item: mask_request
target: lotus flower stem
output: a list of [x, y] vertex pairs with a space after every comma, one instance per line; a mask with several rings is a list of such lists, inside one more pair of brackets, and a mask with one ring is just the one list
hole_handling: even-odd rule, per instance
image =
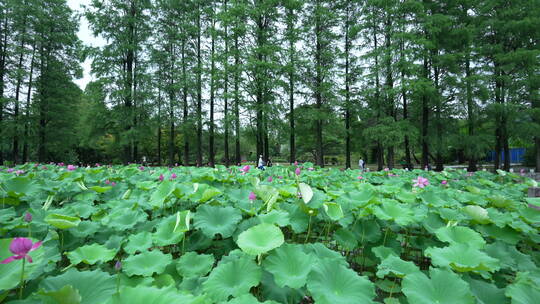
[[389, 298], [392, 298], [394, 288], [396, 284], [396, 280], [395, 276], [393, 280], [393, 284], [392, 286], [389, 294]]
[[385, 232], [384, 238], [383, 241], [383, 245], [381, 246], [385, 246], [385, 244], [389, 228], [390, 227], [386, 227]]
[[23, 257], [22, 262], [21, 277], [20, 282], [19, 299], [20, 300], [22, 300], [23, 293], [24, 287], [24, 279], [25, 263], [26, 259], [24, 258]]
[[305, 241], [303, 242], [306, 243], [307, 243], [308, 240], [310, 235], [311, 229], [311, 221], [312, 215], [310, 215], [308, 225], [308, 229]]

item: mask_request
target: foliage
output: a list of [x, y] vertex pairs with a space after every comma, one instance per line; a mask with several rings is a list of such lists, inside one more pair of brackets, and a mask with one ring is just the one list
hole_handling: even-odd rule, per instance
[[[494, 174], [482, 172], [470, 175], [460, 169], [441, 172], [395, 170], [365, 173], [355, 170], [320, 169], [302, 170], [297, 177], [295, 166], [275, 166], [263, 171], [254, 169], [242, 173], [239, 168], [147, 167], [142, 170], [138, 165], [78, 168], [68, 172], [64, 166], [27, 164], [15, 168], [19, 174], [0, 166], [0, 234], [0, 261], [12, 256], [9, 246], [13, 239], [32, 233], [32, 241], [43, 240], [43, 245], [28, 253], [33, 262], [27, 262], [22, 277], [26, 282], [22, 300], [29, 303], [114, 303], [154, 301], [192, 303], [299, 303], [301, 298], [318, 303], [436, 303], [532, 303], [540, 293], [540, 256], [538, 251], [540, 211], [532, 207], [537, 201], [525, 197], [528, 187], [536, 183], [515, 173]], [[15, 304], [21, 278], [21, 259], [0, 265], [0, 294]], [[422, 188], [414, 184], [419, 176], [430, 182]], [[168, 177], [175, 173], [174, 180], [158, 180], [160, 175]], [[251, 192], [256, 193], [255, 199], [248, 198]]]

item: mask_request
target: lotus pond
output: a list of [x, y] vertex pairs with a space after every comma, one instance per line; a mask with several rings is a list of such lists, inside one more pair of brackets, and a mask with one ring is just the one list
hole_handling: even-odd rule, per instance
[[464, 171], [433, 172], [393, 170], [360, 174], [359, 170], [315, 169], [308, 162], [302, 167], [276, 166], [263, 171], [251, 168], [145, 168], [134, 165], [84, 168], [30, 164], [13, 168], [0, 167], [0, 303], [72, 303], [94, 304], [113, 303], [152, 304], [187, 303], [316, 303], [320, 304], [393, 303], [429, 304], [436, 303], [540, 303], [540, 198], [526, 198], [527, 189], [537, 183], [518, 174], [479, 172], [467, 175]]

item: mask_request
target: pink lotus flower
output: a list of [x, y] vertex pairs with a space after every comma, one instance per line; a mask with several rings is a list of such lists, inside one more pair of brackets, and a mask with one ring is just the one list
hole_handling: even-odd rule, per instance
[[62, 162], [59, 162], [61, 163], [58, 163], [58, 166], [64, 167], [62, 166], [66, 165]]
[[416, 183], [412, 186], [415, 187], [423, 188], [429, 185], [429, 183], [428, 179], [421, 176], [420, 176], [416, 179], [411, 180]]
[[294, 164], [296, 166], [298, 166], [298, 161], [295, 161]]
[[272, 176], [271, 176], [269, 177], [268, 177], [267, 181], [270, 182], [274, 181], [273, 180]]
[[30, 252], [40, 247], [42, 243], [41, 241], [33, 243], [31, 239], [19, 237], [20, 238], [14, 238], [10, 244], [9, 249], [14, 255], [0, 262], [0, 264], [7, 264], [19, 259], [27, 258], [28, 262], [32, 263], [32, 258], [27, 254]]
[[32, 221], [32, 217], [31, 213], [27, 212], [26, 212], [24, 216], [24, 220], [29, 223]]
[[9, 173], [15, 172], [14, 171], [14, 169], [13, 168], [9, 168], [5, 170]]
[[301, 170], [298, 166], [295, 170], [295, 173], [298, 177], [301, 173]]
[[252, 191], [251, 191], [248, 198], [249, 198], [250, 201], [254, 201], [256, 198], [256, 196], [254, 192]]
[[170, 177], [170, 180], [176, 179], [177, 177], [178, 176], [174, 173], [172, 173]]
[[35, 168], [39, 166], [39, 163], [37, 163], [35, 164], [34, 165]]
[[115, 182], [112, 182], [111, 185], [112, 186], [114, 187], [116, 184]]
[[391, 169], [388, 168], [384, 168], [384, 171], [387, 172]]
[[164, 179], [164, 178], [163, 174], [160, 174], [159, 179], [158, 177], [159, 181], [163, 181]]
[[364, 178], [362, 176], [358, 176], [357, 178], [358, 180], [362, 180]]
[[248, 165], [246, 165], [240, 169], [244, 174], [248, 173], [250, 169], [250, 166]]
[[68, 171], [73, 171], [77, 168], [76, 167], [72, 165], [68, 165], [67, 168]]
[[17, 175], [21, 175], [25, 173], [25, 171], [23, 170], [19, 170], [15, 171], [16, 176]]
[[278, 176], [279, 179], [283, 179], [283, 176]]
[[309, 169], [308, 167], [308, 171], [314, 171], [314, 168], [310, 167]]
[[448, 183], [448, 181], [446, 180], [444, 180], [442, 181], [441, 182], [442, 185], [447, 185]]
[[144, 166], [140, 166], [139, 169], [140, 171], [144, 171], [145, 169], [145, 167]]
[[110, 183], [111, 182], [107, 179], [105, 182], [105, 184], [109, 185]]

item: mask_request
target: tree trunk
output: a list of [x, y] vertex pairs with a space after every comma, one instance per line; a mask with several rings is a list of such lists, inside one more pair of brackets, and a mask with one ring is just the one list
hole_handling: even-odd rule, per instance
[[[289, 116], [290, 138], [290, 151], [289, 162], [293, 164], [296, 160], [295, 132], [295, 126], [294, 105], [295, 71], [294, 62], [295, 64], [295, 47], [294, 42], [292, 36], [289, 40], [289, 63], [290, 67], [288, 78], [289, 85], [288, 89], [289, 99]], [[294, 31], [294, 23], [290, 20], [287, 25], [287, 30], [290, 32]], [[294, 15], [294, 11], [290, 8], [288, 12], [289, 19]]]
[[[421, 167], [424, 168], [429, 165], [429, 148], [428, 139], [429, 117], [429, 108], [427, 92], [424, 91], [422, 95], [422, 121], [421, 136], [422, 154]], [[426, 82], [429, 78], [429, 68], [428, 64], [427, 55], [424, 55], [423, 64], [423, 72]]]
[[[315, 80], [316, 82], [315, 91], [316, 109], [317, 117], [315, 121], [316, 151], [315, 150], [316, 161], [316, 165], [324, 167], [323, 142], [323, 122], [320, 116], [322, 115], [323, 108], [322, 93], [323, 85], [322, 81], [323, 81], [321, 73], [322, 65], [322, 59], [321, 57], [323, 52], [320, 34], [322, 30], [320, 24], [320, 16], [315, 16], [316, 20], [315, 28], [316, 44], [315, 57], [316, 73]], [[319, 2], [316, 3], [319, 5]]]
[[184, 145], [183, 158], [184, 166], [189, 166], [189, 142], [188, 135], [189, 129], [188, 124], [189, 120], [188, 113], [188, 85], [186, 68], [185, 53], [185, 45], [186, 41], [182, 39], [181, 50], [182, 69], [183, 89], [183, 133]]
[[235, 126], [235, 161], [238, 166], [241, 162], [240, 141], [240, 117], [239, 113], [240, 93], [239, 91], [240, 77], [238, 69], [239, 69], [240, 61], [239, 46], [238, 36], [235, 36], [235, 63], [234, 86], [234, 104]]
[[201, 13], [200, 2], [197, 8], [197, 31], [198, 29], [197, 38], [197, 114], [197, 150], [197, 157], [196, 155], [197, 166], [202, 166], [202, 117], [202, 66], [201, 43]]
[[[7, 40], [8, 34], [7, 25], [8, 19], [6, 15], [3, 24], [3, 30], [4, 34], [0, 48], [1, 53], [0, 54], [0, 127], [3, 122], [4, 96], [4, 89], [5, 85], [4, 78], [6, 70], [7, 46]], [[0, 165], [2, 165], [4, 161], [4, 158], [2, 146], [3, 140], [2, 141], [3, 135], [0, 131]]]
[[[224, 54], [225, 52], [224, 67], [224, 92], [223, 97], [224, 95], [224, 156], [225, 166], [230, 166], [229, 145], [229, 128], [228, 105], [228, 70], [229, 48], [228, 44], [229, 40], [228, 33], [228, 26], [226, 23], [224, 26], [224, 35], [225, 47]], [[227, 0], [224, 0], [224, 13], [227, 14]]]
[[[384, 13], [386, 14], [385, 23], [385, 50], [386, 54], [385, 58], [386, 72], [385, 90], [386, 88], [386, 101], [387, 115], [392, 118], [395, 122], [396, 120], [394, 100], [393, 87], [392, 61], [391, 38], [391, 30], [392, 26], [390, 13], [388, 10]], [[389, 169], [394, 169], [394, 148], [391, 144], [387, 149], [387, 164]]]
[[[475, 122], [474, 103], [472, 94], [472, 90], [470, 60], [470, 52], [468, 49], [465, 60], [466, 86], [467, 112], [467, 117], [468, 133], [469, 139], [474, 138], [475, 134]], [[476, 156], [477, 151], [473, 146], [472, 149], [470, 147], [468, 158], [468, 171], [471, 172], [477, 171]]]
[[20, 107], [19, 100], [21, 88], [23, 79], [22, 72], [22, 68], [24, 56], [24, 47], [25, 43], [26, 27], [27, 15], [25, 14], [23, 18], [23, 29], [20, 42], [20, 52], [19, 59], [17, 67], [16, 76], [17, 80], [15, 92], [15, 101], [13, 117], [15, 127], [14, 128], [13, 144], [12, 151], [12, 155], [13, 163], [16, 164], [19, 162], [19, 105]]
[[349, 27], [350, 1], [347, 1], [346, 6], [346, 12], [345, 29], [344, 33], [345, 37], [345, 152], [346, 156], [345, 163], [345, 168], [351, 168], [351, 141], [350, 118], [350, 79], [349, 71], [350, 59], [350, 46]]
[[32, 57], [30, 67], [29, 81], [28, 84], [26, 100], [25, 111], [24, 137], [23, 151], [22, 155], [23, 163], [28, 161], [29, 126], [30, 114], [30, 106], [31, 96], [33, 81], [33, 74], [35, 58], [35, 43], [32, 48]]
[[130, 19], [128, 23], [129, 46], [126, 52], [125, 65], [126, 63], [126, 79], [124, 89], [124, 102], [127, 119], [125, 129], [128, 138], [124, 144], [123, 148], [124, 152], [123, 158], [124, 160], [124, 165], [132, 161], [133, 152], [132, 147], [133, 143], [132, 139], [133, 117], [134, 119], [133, 110], [133, 77], [134, 53], [133, 45], [135, 36], [135, 26], [134, 26], [136, 11], [134, 1], [130, 1], [130, 8], [129, 13]]
[[[162, 125], [161, 118], [162, 120], [161, 111], [161, 87], [162, 86], [158, 85], [158, 121], [157, 142], [157, 166], [161, 166], [162, 162], [161, 161], [161, 153], [162, 129]], [[161, 84], [162, 78], [160, 73], [159, 80]]]
[[211, 167], [215, 167], [215, 159], [214, 136], [214, 107], [215, 89], [214, 85], [215, 85], [214, 77], [215, 69], [215, 60], [214, 56], [215, 52], [215, 37], [214, 33], [215, 25], [215, 19], [212, 11], [212, 24], [211, 45], [211, 60], [210, 83], [210, 111], [209, 134], [209, 158], [208, 160]]

